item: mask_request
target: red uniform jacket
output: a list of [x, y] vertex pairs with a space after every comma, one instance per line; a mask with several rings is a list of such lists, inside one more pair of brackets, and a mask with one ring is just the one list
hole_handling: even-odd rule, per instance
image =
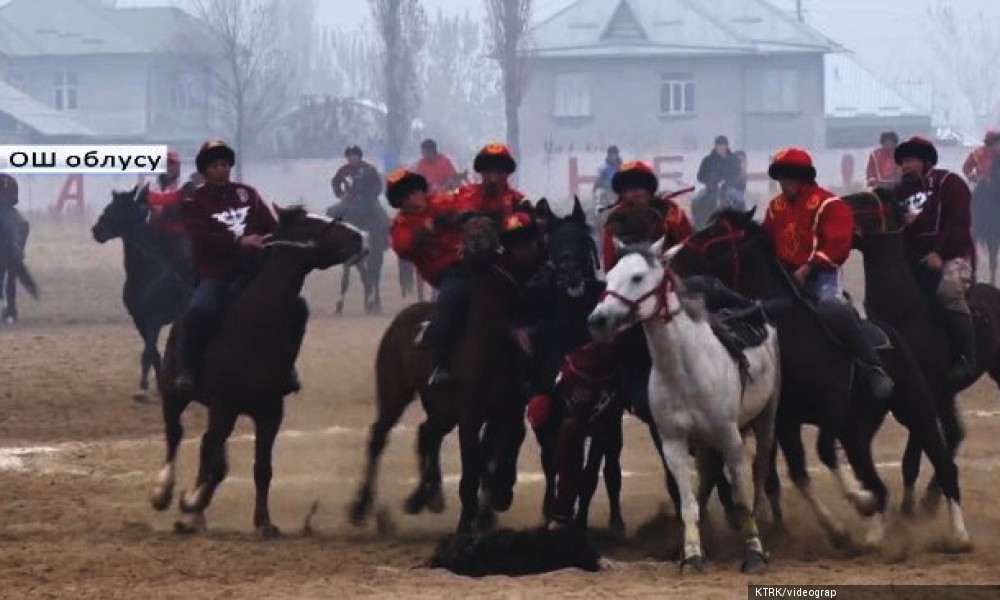
[[474, 212], [494, 213], [501, 219], [513, 213], [525, 200], [525, 196], [517, 190], [508, 187], [497, 196], [492, 198], [485, 198], [482, 184], [474, 184], [460, 187], [455, 193], [462, 205], [470, 207]]
[[852, 247], [854, 231], [853, 213], [848, 204], [830, 192], [814, 184], [805, 187], [796, 200], [791, 201], [782, 194], [771, 200], [762, 225], [770, 232], [778, 258], [787, 266], [796, 269], [808, 264], [819, 270], [835, 270], [844, 264], [848, 258]]
[[424, 176], [427, 181], [430, 192], [435, 193], [447, 191], [448, 187], [455, 178], [457, 172], [451, 160], [442, 154], [438, 154], [434, 160], [421, 159], [415, 166], [415, 171]]
[[874, 150], [869, 157], [866, 173], [866, 182], [869, 187], [874, 187], [880, 184], [895, 183], [899, 178], [899, 168], [895, 161], [894, 152], [886, 150], [880, 147]]
[[[664, 220], [650, 231], [645, 241], [656, 242], [662, 237], [666, 237], [665, 248], [669, 248], [686, 240], [694, 232], [690, 221], [682, 208], [671, 200], [657, 200], [657, 202], [666, 202]], [[603, 228], [601, 252], [605, 272], [610, 271], [615, 265], [618, 259], [613, 235], [609, 227]], [[619, 202], [608, 215], [608, 220], [616, 212], [623, 210], [625, 205]]]
[[[959, 258], [975, 259], [975, 247], [971, 234], [971, 192], [965, 181], [955, 173], [940, 169], [931, 169], [924, 178], [921, 190], [928, 196], [922, 210], [915, 220], [903, 230], [911, 249], [920, 259], [933, 251], [944, 260]], [[908, 195], [915, 191], [899, 189], [899, 194]]]
[[459, 250], [461, 243], [461, 233], [457, 224], [439, 231], [436, 227], [433, 232], [429, 228], [433, 223], [435, 217], [452, 215], [468, 211], [468, 207], [462, 204], [455, 195], [447, 194], [428, 196], [426, 209], [418, 214], [409, 214], [401, 211], [393, 218], [390, 228], [391, 246], [398, 256], [413, 263], [423, 279], [436, 288], [439, 283], [439, 276], [447, 268], [459, 261]]
[[975, 183], [989, 179], [993, 162], [995, 158], [993, 151], [987, 147], [980, 147], [973, 150], [969, 155], [963, 165], [963, 172], [969, 181]]
[[147, 201], [152, 213], [151, 225], [155, 228], [172, 235], [182, 235], [186, 232], [183, 217], [181, 211], [181, 202], [183, 198], [189, 197], [197, 187], [190, 181], [179, 187], [177, 181], [166, 186], [158, 185], [161, 189], [157, 190], [150, 186], [147, 194]]
[[194, 265], [198, 278], [210, 278], [228, 275], [241, 266], [243, 256], [238, 239], [244, 236], [273, 234], [277, 226], [276, 215], [270, 207], [263, 202], [256, 190], [243, 184], [230, 182], [222, 185], [204, 185], [196, 189], [191, 196], [182, 199], [181, 207], [186, 231], [190, 239]]

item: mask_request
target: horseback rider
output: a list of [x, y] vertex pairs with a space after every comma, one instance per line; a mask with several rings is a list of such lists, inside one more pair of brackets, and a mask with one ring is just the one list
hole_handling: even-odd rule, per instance
[[875, 397], [884, 400], [892, 393], [893, 383], [882, 367], [881, 360], [862, 329], [860, 319], [841, 289], [840, 271], [849, 256], [853, 241], [854, 229], [853, 213], [848, 204], [816, 183], [816, 171], [810, 155], [803, 149], [789, 148], [777, 152], [768, 171], [769, 177], [779, 182], [781, 193], [770, 202], [762, 225], [771, 235], [778, 259], [792, 272], [793, 281], [815, 300], [818, 314], [838, 338], [855, 356]]
[[648, 207], [654, 209], [660, 216], [642, 236], [631, 242], [654, 242], [663, 237], [668, 238], [664, 247], [669, 248], [690, 236], [693, 231], [690, 221], [682, 208], [671, 199], [655, 196], [659, 186], [659, 180], [648, 165], [640, 161], [632, 161], [622, 165], [621, 169], [612, 178], [612, 189], [618, 196], [618, 200], [607, 219], [612, 226], [604, 228], [602, 243], [602, 256], [605, 272], [610, 271], [618, 260], [613, 229], [615, 216], [635, 207]]
[[436, 141], [432, 139], [426, 139], [420, 144], [421, 158], [415, 166], [414, 171], [422, 175], [427, 181], [430, 193], [435, 194], [449, 191], [455, 186], [458, 179], [458, 174], [451, 160], [446, 156], [438, 151], [438, 147]]
[[17, 182], [10, 174], [0, 173], [0, 244], [6, 245], [13, 256], [20, 256], [21, 250], [20, 242], [22, 226], [22, 220], [16, 209], [19, 199], [19, 190]]
[[918, 278], [943, 310], [953, 349], [953, 363], [947, 375], [952, 384], [960, 387], [969, 384], [975, 377], [976, 349], [975, 328], [966, 295], [974, 280], [976, 250], [971, 233], [971, 193], [965, 181], [955, 173], [935, 167], [938, 160], [937, 150], [931, 142], [915, 136], [897, 148], [895, 158], [903, 173], [903, 179], [897, 191], [897, 199], [904, 202], [907, 209], [905, 234], [914, 263], [921, 265], [917, 270]]
[[376, 204], [379, 195], [382, 191], [382, 180], [376, 168], [369, 163], [363, 160], [363, 152], [359, 146], [350, 146], [345, 151], [345, 156], [347, 163], [339, 168], [331, 180], [331, 186], [334, 194], [342, 203], [349, 204], [353, 203], [369, 205]]
[[611, 198], [613, 193], [612, 186], [612, 179], [621, 167], [623, 163], [618, 146], [613, 145], [608, 147], [605, 159], [599, 170], [593, 186], [593, 193], [598, 202], [598, 207], [602, 209], [605, 204], [605, 199]]
[[995, 159], [1000, 153], [1000, 131], [992, 130], [986, 132], [983, 146], [976, 148], [970, 153], [963, 165], [963, 172], [970, 183], [977, 184], [989, 180]]
[[191, 196], [197, 186], [190, 180], [181, 186], [180, 181], [181, 165], [179, 153], [175, 150], [169, 150], [167, 156], [167, 171], [157, 177], [154, 185], [147, 185], [147, 200], [151, 215], [150, 225], [168, 236], [172, 264], [187, 264], [190, 259], [189, 245], [187, 240], [181, 206], [182, 199]]
[[412, 262], [423, 279], [438, 291], [437, 302], [439, 307], [424, 337], [432, 351], [434, 369], [428, 384], [433, 387], [453, 380], [449, 362], [451, 349], [458, 337], [467, 312], [471, 274], [460, 259], [459, 250], [461, 243], [459, 215], [468, 211], [455, 194], [442, 194], [428, 195], [428, 184], [424, 175], [401, 168], [387, 176], [387, 197], [390, 205], [399, 211], [392, 220], [390, 234], [392, 248], [400, 258]]
[[517, 165], [510, 151], [504, 144], [495, 143], [484, 146], [475, 157], [473, 165], [475, 172], [481, 175], [482, 183], [463, 186], [455, 192], [461, 205], [471, 207], [472, 211], [490, 214], [499, 224], [505, 218], [524, 206], [526, 202], [524, 194], [510, 186], [509, 177], [516, 171]]
[[744, 198], [739, 189], [740, 182], [743, 178], [740, 160], [731, 150], [728, 138], [722, 134], [715, 138], [714, 148], [701, 162], [697, 176], [697, 180], [705, 186], [692, 200], [692, 204], [714, 200], [720, 205], [726, 205], [744, 209]]
[[866, 169], [866, 183], [869, 188], [883, 187], [889, 189], [894, 188], [899, 182], [900, 172], [895, 160], [895, 150], [899, 143], [898, 135], [893, 131], [885, 131], [880, 136], [880, 147], [871, 152]]
[[[264, 202], [254, 188], [229, 180], [236, 158], [234, 150], [221, 140], [209, 140], [202, 145], [196, 157], [197, 170], [205, 177], [205, 183], [182, 201], [181, 207], [186, 231], [190, 239], [193, 262], [198, 280], [182, 323], [182, 368], [174, 384], [179, 390], [193, 391], [199, 382], [204, 354], [221, 320], [222, 313], [236, 282], [254, 263], [277, 228], [277, 218], [272, 208]], [[293, 370], [289, 378], [288, 392], [298, 391], [298, 379]]]

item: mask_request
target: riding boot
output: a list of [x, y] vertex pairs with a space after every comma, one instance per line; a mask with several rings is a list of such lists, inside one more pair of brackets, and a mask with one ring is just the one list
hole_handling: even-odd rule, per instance
[[212, 311], [192, 309], [184, 317], [182, 324], [181, 370], [175, 381], [175, 386], [182, 391], [194, 391], [201, 382], [204, 358], [207, 347], [217, 327], [218, 315]]
[[963, 388], [973, 383], [976, 377], [976, 342], [975, 327], [971, 314], [962, 311], [948, 310], [946, 314], [946, 324], [952, 346], [952, 364], [946, 376], [949, 383], [959, 388]]
[[846, 303], [835, 301], [821, 301], [818, 306], [821, 316], [837, 337], [854, 355], [860, 368], [861, 373], [875, 398], [881, 400], [888, 398], [894, 389], [894, 383], [885, 371], [880, 358], [862, 329], [860, 319], [851, 306]]

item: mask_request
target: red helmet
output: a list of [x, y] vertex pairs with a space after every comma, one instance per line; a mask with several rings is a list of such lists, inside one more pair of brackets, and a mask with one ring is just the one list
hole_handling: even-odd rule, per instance
[[629, 161], [621, 166], [612, 179], [612, 189], [616, 194], [621, 195], [625, 190], [630, 189], [638, 188], [646, 190], [651, 194], [655, 194], [659, 185], [659, 180], [649, 165], [641, 161]]
[[428, 188], [428, 184], [424, 176], [418, 173], [402, 168], [390, 173], [387, 177], [386, 194], [388, 202], [393, 208], [399, 209], [402, 202], [413, 191], [420, 190], [427, 192]]
[[768, 171], [769, 177], [774, 180], [787, 179], [815, 182], [817, 174], [811, 155], [806, 150], [792, 147], [779, 150], [774, 156]]
[[517, 166], [512, 154], [507, 146], [501, 143], [493, 143], [485, 146], [475, 157], [473, 166], [476, 173], [482, 173], [488, 170], [494, 169], [498, 169], [508, 174], [514, 173]]
[[507, 247], [522, 242], [531, 241], [539, 238], [539, 230], [536, 224], [530, 215], [524, 212], [516, 212], [504, 218], [500, 240], [501, 244]]

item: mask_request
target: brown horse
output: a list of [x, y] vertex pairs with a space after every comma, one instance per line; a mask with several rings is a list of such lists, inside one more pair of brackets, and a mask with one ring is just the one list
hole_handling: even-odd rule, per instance
[[287, 377], [295, 361], [308, 317], [308, 308], [299, 293], [309, 272], [359, 260], [366, 250], [366, 236], [350, 225], [309, 214], [301, 208], [279, 209], [278, 228], [262, 258], [262, 264], [228, 306], [219, 329], [209, 347], [205, 358], [204, 383], [199, 393], [191, 394], [177, 390], [173, 383], [178, 375], [180, 343], [177, 329], [172, 329], [158, 382], [162, 395], [168, 454], [151, 499], [154, 509], [163, 510], [169, 506], [173, 492], [176, 452], [182, 436], [181, 414], [193, 400], [208, 406], [209, 424], [202, 440], [196, 489], [180, 498], [180, 511], [193, 516], [190, 523], [177, 523], [179, 533], [204, 528], [204, 512], [228, 471], [225, 445], [240, 415], [249, 416], [255, 423], [255, 454], [254, 475], [256, 498], [253, 521], [262, 538], [279, 534], [271, 522], [267, 503], [272, 471], [272, 448], [283, 418]]
[[[462, 508], [458, 528], [460, 534], [492, 527], [495, 511], [505, 511], [512, 502], [518, 450], [525, 434], [524, 412], [514, 346], [508, 333], [495, 325], [491, 277], [496, 277], [493, 260], [499, 250], [497, 229], [492, 219], [474, 216], [462, 225], [462, 252], [465, 262], [474, 266], [469, 309], [464, 332], [453, 351], [452, 368], [457, 380], [439, 388], [427, 387], [432, 368], [430, 353], [419, 343], [436, 309], [433, 303], [414, 304], [401, 312], [388, 327], [378, 348], [375, 367], [377, 416], [370, 431], [364, 475], [355, 500], [349, 508], [349, 519], [358, 526], [365, 521], [373, 506], [379, 462], [390, 431], [418, 393], [427, 417], [418, 430], [417, 443], [419, 482], [404, 504], [405, 511], [413, 515], [428, 507], [434, 513], [444, 510], [439, 450], [444, 437], [458, 424], [462, 467], [460, 490]], [[481, 506], [478, 494], [481, 486], [484, 498]]]
[[[919, 285], [903, 235], [900, 210], [888, 191], [880, 189], [873, 192], [865, 192], [843, 197], [854, 208], [857, 231], [855, 246], [863, 255], [865, 271], [865, 304], [868, 314], [893, 325], [907, 341], [915, 353], [937, 400], [938, 414], [949, 450], [955, 455], [964, 435], [956, 405], [957, 390], [947, 382], [945, 376], [951, 361], [950, 341], [944, 327], [936, 317], [934, 303]], [[977, 378], [986, 371], [995, 382], [1000, 383], [1000, 290], [985, 284], [975, 284], [968, 293], [968, 301], [973, 313], [977, 332]], [[908, 441], [903, 463], [905, 491], [902, 511], [912, 515], [914, 502], [913, 487], [919, 472], [921, 447], [912, 434]], [[924, 508], [932, 511], [940, 498], [940, 489], [932, 483], [924, 500]]]

